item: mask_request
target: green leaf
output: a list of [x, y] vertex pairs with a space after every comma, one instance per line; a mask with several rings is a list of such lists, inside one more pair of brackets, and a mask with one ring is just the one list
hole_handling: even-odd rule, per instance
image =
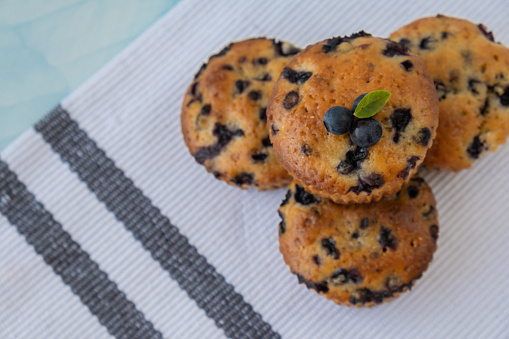
[[379, 112], [387, 103], [391, 96], [391, 92], [386, 90], [377, 90], [367, 93], [357, 106], [355, 110], [354, 115], [358, 118], [369, 118], [373, 116]]

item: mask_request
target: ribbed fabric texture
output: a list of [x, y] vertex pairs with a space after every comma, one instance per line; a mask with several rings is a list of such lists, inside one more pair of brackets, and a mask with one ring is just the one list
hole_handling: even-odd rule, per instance
[[[332, 338], [509, 338], [509, 292], [505, 286], [509, 278], [509, 171], [509, 150], [507, 146], [479, 161], [472, 169], [457, 174], [430, 171], [423, 173], [436, 194], [440, 216], [440, 235], [434, 261], [413, 290], [394, 301], [371, 309], [355, 309], [337, 306], [299, 285], [284, 263], [278, 249], [277, 208], [285, 193], [284, 189], [269, 192], [243, 191], [216, 180], [193, 160], [182, 140], [179, 117], [182, 96], [201, 63], [231, 40], [263, 35], [291, 41], [300, 47], [331, 36], [350, 34], [362, 29], [377, 36], [385, 36], [402, 25], [420, 17], [440, 13], [485, 23], [499, 41], [509, 44], [508, 3], [504, 1], [420, 1], [338, 2], [212, 1], [184, 0], [119, 56], [61, 103], [60, 107], [7, 148], [1, 155], [0, 173], [0, 338], [96, 338], [119, 337], [213, 338], [235, 337]], [[80, 258], [77, 262], [60, 260], [65, 257]], [[46, 232], [61, 240], [53, 242]]]

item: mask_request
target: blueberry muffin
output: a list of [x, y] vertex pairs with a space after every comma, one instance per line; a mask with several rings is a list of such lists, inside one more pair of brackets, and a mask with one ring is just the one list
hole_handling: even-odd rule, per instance
[[440, 121], [436, 139], [425, 160], [425, 166], [432, 168], [457, 171], [471, 167], [476, 160], [486, 154], [496, 151], [498, 147], [506, 141], [509, 130], [509, 49], [500, 44], [494, 42], [494, 35], [481, 24], [477, 25], [465, 20], [439, 15], [435, 17], [425, 18], [415, 21], [393, 33], [391, 39], [400, 42], [419, 55], [432, 77], [438, 94], [439, 101]]
[[[368, 203], [396, 193], [417, 170], [433, 141], [438, 123], [438, 100], [431, 78], [419, 58], [403, 46], [384, 39], [372, 37], [368, 33], [360, 32], [347, 37], [336, 37], [309, 46], [295, 57], [282, 72], [274, 87], [267, 111], [270, 137], [279, 160], [298, 184], [318, 197], [331, 199], [337, 203]], [[333, 107], [338, 106], [350, 108], [360, 95], [376, 90], [387, 90], [391, 92], [390, 100], [373, 118], [381, 124], [381, 139], [372, 147], [360, 147], [353, 143], [350, 134], [336, 135], [328, 132], [324, 125], [324, 114]]]
[[255, 187], [260, 190], [282, 187], [288, 183], [289, 179], [287, 172], [279, 162], [273, 150], [266, 124], [266, 109], [268, 100], [275, 82], [284, 67], [299, 50], [289, 43], [262, 38], [232, 43], [213, 56], [200, 69], [186, 92], [182, 108], [181, 123], [185, 142], [197, 162], [202, 165], [217, 178], [242, 188]]
[[413, 177], [398, 193], [381, 201], [368, 204], [346, 205], [335, 204], [329, 200], [320, 199], [308, 193], [300, 186], [292, 182], [286, 197], [278, 210], [282, 220], [279, 226], [280, 251], [291, 272], [297, 275], [298, 281], [317, 293], [339, 304], [351, 306], [372, 306], [389, 300], [412, 288], [416, 280], [420, 278], [432, 260], [438, 236], [438, 223], [435, 199], [429, 186], [419, 177]]

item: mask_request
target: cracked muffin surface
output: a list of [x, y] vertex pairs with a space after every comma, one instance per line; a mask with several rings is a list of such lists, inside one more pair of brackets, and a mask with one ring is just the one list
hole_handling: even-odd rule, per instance
[[216, 177], [228, 183], [242, 188], [255, 187], [260, 190], [282, 187], [289, 182], [288, 174], [279, 162], [273, 150], [266, 124], [266, 106], [274, 83], [285, 66], [300, 49], [286, 42], [263, 38], [256, 38], [232, 43], [210, 58], [200, 69], [186, 92], [182, 107], [181, 124], [185, 142], [195, 160]]
[[[385, 39], [372, 37], [363, 31], [347, 37], [337, 37], [319, 42], [308, 47], [296, 56], [284, 69], [275, 85], [267, 110], [270, 137], [279, 160], [298, 184], [318, 197], [331, 199], [337, 203], [365, 203], [378, 200], [397, 192], [417, 170], [433, 141], [438, 123], [438, 99], [432, 80], [419, 58], [404, 46]], [[327, 132], [323, 121], [325, 113], [333, 106], [351, 107], [359, 95], [375, 90], [387, 90], [391, 92], [390, 100], [373, 118], [382, 125], [382, 137], [375, 145], [368, 147], [358, 147], [351, 141], [350, 134], [336, 135]]]
[[439, 98], [440, 121], [435, 141], [427, 156], [424, 164], [428, 167], [456, 171], [471, 167], [475, 161], [484, 155], [497, 150], [499, 146], [505, 143], [509, 132], [509, 48], [494, 42], [494, 35], [482, 24], [477, 25], [466, 20], [439, 15], [417, 20], [392, 33], [390, 38], [403, 44], [419, 56], [432, 76]]
[[346, 205], [335, 204], [331, 201], [318, 198], [307, 192], [300, 186], [292, 182], [287, 194], [278, 211], [282, 220], [279, 226], [280, 250], [292, 273], [296, 274], [299, 282], [336, 303], [351, 306], [372, 306], [389, 300], [412, 288], [416, 280], [420, 278], [433, 258], [439, 233], [438, 215], [434, 196], [430, 188], [421, 177], [414, 176], [398, 193], [381, 201], [368, 204]]

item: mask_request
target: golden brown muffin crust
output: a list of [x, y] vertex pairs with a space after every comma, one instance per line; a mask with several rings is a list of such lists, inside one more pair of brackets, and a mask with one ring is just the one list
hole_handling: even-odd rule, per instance
[[[409, 179], [423, 160], [433, 140], [438, 122], [437, 95], [430, 77], [419, 58], [396, 44], [384, 39], [361, 35], [356, 38], [342, 38], [343, 42], [326, 52], [327, 47], [333, 39], [326, 40], [307, 47], [288, 64], [287, 68], [298, 74], [313, 73], [306, 81], [292, 81], [295, 77], [286, 77], [282, 74], [275, 85], [268, 107], [268, 123], [275, 151], [280, 161], [298, 183], [317, 196], [331, 199], [338, 203], [357, 203], [375, 201], [398, 191]], [[348, 152], [360, 152], [350, 139], [350, 133], [343, 135], [335, 135], [328, 133], [324, 126], [323, 119], [327, 110], [334, 106], [343, 106], [349, 108], [360, 94], [380, 89], [389, 90], [392, 94], [388, 103], [374, 118], [382, 124], [383, 130], [382, 138], [376, 145], [369, 147], [369, 155], [365, 159], [354, 164], [355, 169], [347, 174], [339, 174], [338, 165], [349, 157]], [[396, 127], [398, 118], [393, 118], [400, 113], [404, 119], [410, 117], [408, 124], [398, 131]]]
[[219, 179], [242, 188], [253, 186], [260, 190], [286, 186], [289, 180], [288, 174], [274, 154], [266, 126], [266, 106], [274, 84], [282, 69], [299, 50], [288, 43], [260, 38], [241, 41], [230, 44], [204, 64], [187, 90], [182, 107], [181, 123], [185, 142], [198, 163], [202, 164]]
[[278, 210], [282, 219], [280, 226], [280, 250], [286, 263], [292, 272], [297, 274], [301, 283], [339, 304], [361, 306], [371, 306], [390, 299], [411, 288], [415, 280], [419, 279], [432, 260], [438, 236], [438, 216], [434, 196], [429, 186], [419, 177], [413, 177], [397, 194], [376, 203], [351, 205], [339, 205], [327, 200], [321, 200], [304, 191], [300, 186], [291, 182], [287, 197]]
[[509, 49], [502, 45], [493, 42], [493, 35], [482, 25], [476, 25], [466, 20], [442, 16], [418, 19], [391, 34], [391, 39], [401, 41], [420, 57], [433, 78], [439, 98], [440, 122], [437, 133], [437, 137], [425, 160], [426, 167], [456, 171], [471, 167], [476, 159], [490, 152], [496, 151], [499, 146], [505, 142], [509, 133]]

